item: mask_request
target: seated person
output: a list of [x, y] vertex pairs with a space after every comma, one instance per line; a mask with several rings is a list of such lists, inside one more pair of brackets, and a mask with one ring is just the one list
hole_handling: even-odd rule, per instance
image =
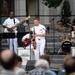
[[32, 36], [32, 32], [29, 33], [22, 37], [22, 41], [24, 46], [26, 49], [31, 49], [29, 48], [33, 49], [33, 47], [31, 43]]
[[2, 67], [5, 69], [1, 71], [0, 74], [1, 75], [15, 75], [14, 71], [13, 70], [15, 66], [14, 67], [15, 63], [16, 54], [11, 51], [12, 50], [6, 49], [6, 50], [2, 50], [0, 54], [0, 62], [2, 66]]
[[66, 75], [66, 69], [65, 71], [66, 67], [70, 68], [68, 67], [69, 65], [67, 67], [65, 63], [71, 59], [72, 59], [72, 55], [69, 54], [65, 56], [64, 61], [64, 65], [62, 70], [59, 70], [58, 75]]
[[15, 62], [15, 66], [14, 71], [16, 75], [26, 75], [26, 73], [24, 69], [22, 67], [22, 58], [19, 56], [17, 56]]
[[0, 62], [4, 69], [5, 70], [1, 71], [0, 75], [25, 75], [25, 70], [20, 67], [21, 65], [22, 60], [21, 62], [22, 59], [13, 52], [10, 50], [4, 50], [1, 52], [0, 61]]
[[35, 69], [34, 69], [30, 71], [29, 71], [28, 75], [55, 75], [57, 74], [53, 73], [52, 72], [49, 68], [49, 64], [46, 60], [42, 59], [41, 59], [37, 60], [37, 62], [35, 64]]
[[75, 58], [73, 57], [64, 63], [64, 67], [66, 75], [74, 75], [75, 73]]
[[[41, 54], [40, 59], [42, 59], [46, 60], [49, 64], [49, 67], [51, 63], [50, 56], [51, 55], [45, 54], [43, 55], [42, 56]], [[56, 73], [49, 68], [47, 71], [51, 72], [51, 75], [56, 75]]]

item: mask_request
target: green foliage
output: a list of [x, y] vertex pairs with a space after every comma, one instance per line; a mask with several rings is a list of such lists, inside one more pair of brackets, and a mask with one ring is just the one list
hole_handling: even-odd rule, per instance
[[55, 8], [59, 6], [61, 4], [62, 0], [43, 0], [43, 2], [46, 6], [50, 8], [50, 7], [54, 7]]
[[70, 5], [68, 0], [65, 0], [63, 4], [62, 11], [64, 10], [64, 13], [63, 11], [65, 18], [66, 16], [66, 18], [71, 16]]

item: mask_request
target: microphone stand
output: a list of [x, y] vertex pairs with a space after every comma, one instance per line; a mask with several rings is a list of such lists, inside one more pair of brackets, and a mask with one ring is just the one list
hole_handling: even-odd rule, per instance
[[29, 32], [30, 36], [29, 35], [30, 41], [30, 48], [29, 46], [30, 50], [30, 61], [31, 59], [31, 52], [32, 54], [31, 50], [32, 52], [31, 46], [31, 42], [32, 34], [33, 33]]
[[53, 54], [57, 54], [55, 51], [55, 30], [54, 23], [54, 19], [58, 16], [56, 16], [49, 21], [49, 22], [53, 21], [53, 37], [54, 37], [53, 41], [54, 43], [53, 42], [54, 48]]
[[29, 46], [30, 52], [30, 61], [31, 59], [31, 49], [32, 51], [31, 46], [31, 41], [32, 35], [30, 31], [30, 27], [28, 23], [29, 32], [30, 36], [29, 34], [30, 42], [30, 46], [29, 44], [30, 48]]
[[1, 39], [2, 41], [2, 36], [0, 36], [0, 51], [2, 50]]

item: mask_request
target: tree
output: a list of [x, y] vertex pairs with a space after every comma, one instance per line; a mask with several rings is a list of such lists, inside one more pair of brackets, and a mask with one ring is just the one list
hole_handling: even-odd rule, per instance
[[68, 0], [65, 0], [63, 4], [62, 11], [61, 9], [61, 14], [62, 18], [61, 19], [63, 20], [64, 24], [63, 23], [64, 26], [69, 28], [70, 26], [66, 24], [69, 23], [70, 23], [70, 19], [67, 18], [71, 16], [70, 5]]
[[68, 0], [65, 0], [63, 4], [62, 11], [61, 15], [65, 17], [66, 18], [67, 18], [71, 16], [70, 5]]
[[54, 7], [55, 8], [59, 6], [63, 0], [43, 0], [44, 5], [45, 5], [50, 8], [50, 7]]

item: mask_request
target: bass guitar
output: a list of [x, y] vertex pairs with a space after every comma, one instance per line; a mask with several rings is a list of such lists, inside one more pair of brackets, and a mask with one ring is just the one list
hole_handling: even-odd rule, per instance
[[17, 27], [21, 25], [32, 17], [29, 16], [27, 17], [22, 21], [19, 23], [15, 25], [11, 25], [11, 26], [4, 29], [5, 34], [6, 33], [13, 32], [15, 31], [15, 27]]

